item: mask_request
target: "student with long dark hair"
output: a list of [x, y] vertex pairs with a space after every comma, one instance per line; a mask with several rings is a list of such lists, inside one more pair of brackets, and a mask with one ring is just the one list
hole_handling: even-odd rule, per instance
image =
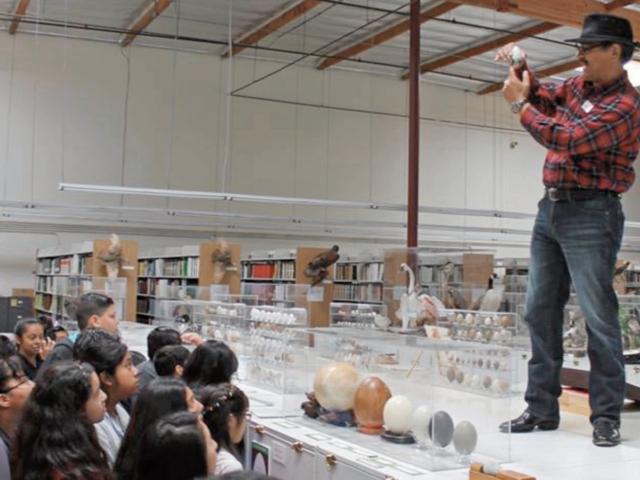
[[58, 341], [50, 354], [44, 362], [44, 366], [46, 367], [60, 361], [72, 361], [74, 344], [82, 333], [90, 328], [98, 329], [103, 329], [115, 335], [118, 335], [118, 326], [119, 322], [115, 303], [111, 297], [98, 293], [90, 292], [76, 298], [65, 300], [65, 308], [70, 317], [77, 321], [79, 332], [72, 332], [65, 338]]
[[167, 416], [156, 422], [145, 431], [142, 438], [134, 476], [134, 480], [192, 480], [214, 474], [217, 455], [217, 445], [199, 416], [189, 412], [178, 412]]
[[190, 355], [185, 365], [183, 377], [188, 384], [198, 396], [201, 388], [208, 385], [216, 385], [230, 382], [232, 377], [236, 372], [238, 368], [238, 360], [234, 352], [223, 342], [216, 340], [207, 340], [196, 348]]
[[66, 363], [57, 364], [42, 371], [38, 378], [38, 382], [24, 408], [23, 416], [11, 454], [12, 480], [110, 480], [114, 477], [108, 468], [105, 455], [98, 442], [93, 424], [102, 420], [105, 412], [105, 395], [100, 389], [98, 377], [90, 365]]
[[154, 380], [145, 388], [141, 391], [133, 408], [130, 421], [121, 444], [114, 470], [119, 480], [134, 480], [135, 460], [138, 458], [141, 438], [147, 428], [163, 417], [173, 412], [188, 411], [199, 414], [202, 410], [202, 405], [194, 396], [193, 392], [182, 380], [171, 378], [159, 378]]
[[34, 386], [33, 382], [26, 376], [22, 370], [19, 359], [15, 357], [0, 360], [0, 441], [0, 479], [10, 479], [9, 459], [9, 455], [17, 429], [18, 424], [22, 414], [23, 408]]
[[89, 363], [94, 367], [100, 379], [101, 387], [107, 395], [106, 404], [107, 412], [103, 421], [96, 425], [96, 430], [100, 443], [108, 458], [109, 466], [114, 465], [124, 434], [129, 422], [129, 415], [120, 403], [130, 397], [137, 392], [138, 383], [137, 376], [138, 372], [132, 362], [131, 355], [126, 345], [122, 343], [118, 337], [102, 329], [89, 329], [84, 332], [75, 345], [74, 354], [77, 360]]
[[234, 385], [228, 383], [221, 385], [204, 387], [201, 392], [201, 401], [203, 405], [203, 418], [213, 438], [218, 444], [218, 459], [215, 473], [219, 475], [243, 469], [236, 446], [242, 441], [246, 427], [248, 415], [249, 401], [244, 392]]
[[22, 366], [23, 372], [32, 380], [34, 380], [38, 371], [44, 360], [50, 353], [54, 346], [54, 342], [44, 336], [44, 329], [40, 321], [33, 319], [23, 319], [17, 323], [14, 330], [15, 338], [18, 348], [18, 353]]

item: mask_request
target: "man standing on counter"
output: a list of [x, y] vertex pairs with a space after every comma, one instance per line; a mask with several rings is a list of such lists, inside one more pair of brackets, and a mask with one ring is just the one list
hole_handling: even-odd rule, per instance
[[500, 431], [516, 433], [556, 429], [559, 424], [558, 398], [561, 392], [560, 375], [563, 362], [563, 313], [573, 282], [586, 322], [589, 342], [588, 353], [591, 366], [589, 385], [593, 442], [596, 446], [614, 446], [620, 443], [620, 415], [625, 389], [624, 362], [618, 312], [618, 301], [612, 285], [615, 261], [621, 245], [624, 222], [620, 196], [632, 186], [635, 178], [633, 163], [638, 154], [640, 143], [640, 96], [628, 80], [623, 65], [631, 59], [635, 47], [632, 28], [628, 20], [616, 16], [596, 13], [585, 16], [581, 37], [566, 41], [577, 45], [577, 57], [584, 65], [583, 75], [569, 78], [560, 84], [538, 82], [526, 64], [526, 55], [512, 44], [504, 47], [496, 54], [496, 60], [512, 63], [502, 93], [523, 126], [535, 140], [548, 150], [543, 171], [544, 197], [540, 200], [531, 242], [531, 257], [525, 317], [531, 335], [532, 353], [528, 368], [528, 384], [525, 396], [528, 407], [520, 417], [500, 425]]

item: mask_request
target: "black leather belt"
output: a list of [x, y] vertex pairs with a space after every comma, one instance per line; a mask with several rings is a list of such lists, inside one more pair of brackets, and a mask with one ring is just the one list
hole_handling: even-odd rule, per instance
[[583, 189], [569, 189], [545, 188], [545, 194], [551, 201], [555, 202], [570, 201], [570, 200], [577, 201], [584, 201], [606, 196], [615, 197], [619, 197], [619, 193], [609, 190]]

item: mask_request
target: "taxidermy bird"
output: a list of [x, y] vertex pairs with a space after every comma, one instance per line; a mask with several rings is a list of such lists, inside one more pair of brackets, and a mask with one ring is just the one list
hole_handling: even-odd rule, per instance
[[495, 274], [493, 274], [489, 281], [489, 290], [475, 302], [474, 307], [475, 307], [477, 303], [478, 308], [473, 308], [474, 310], [478, 310], [486, 312], [495, 312], [500, 311], [500, 308], [503, 301], [505, 287], [502, 282], [502, 279]]
[[114, 281], [118, 276], [119, 271], [121, 264], [125, 262], [122, 256], [122, 249], [120, 240], [118, 234], [111, 234], [110, 239], [110, 245], [106, 252], [102, 252], [97, 256], [104, 264], [107, 272], [107, 276], [110, 281]]
[[580, 311], [571, 311], [567, 314], [568, 318], [568, 323], [565, 316], [565, 331], [563, 335], [563, 347], [567, 349], [581, 349], [586, 348], [587, 342], [587, 335], [584, 316]]
[[338, 253], [339, 248], [336, 244], [330, 249], [322, 252], [314, 257], [312, 261], [308, 263], [307, 267], [304, 272], [305, 277], [313, 279], [311, 286], [314, 286], [323, 281], [328, 275], [328, 268], [336, 262], [340, 257]]
[[216, 243], [210, 259], [214, 265], [213, 282], [215, 284], [219, 284], [227, 272], [238, 272], [237, 266], [232, 261], [230, 248], [225, 240], [221, 239]]
[[409, 278], [407, 292], [403, 293], [400, 302], [400, 307], [396, 312], [396, 316], [402, 320], [402, 329], [405, 330], [411, 327], [423, 326], [426, 324], [433, 324], [437, 321], [438, 315], [438, 308], [435, 299], [425, 294], [418, 296], [415, 287], [415, 276], [413, 270], [405, 263], [401, 263], [401, 270], [407, 274]]
[[441, 282], [442, 300], [445, 308], [452, 309], [467, 309], [467, 302], [463, 295], [456, 289], [450, 286], [453, 275], [455, 264], [450, 261], [446, 261], [445, 263], [438, 267], [442, 273], [441, 278], [442, 278]]

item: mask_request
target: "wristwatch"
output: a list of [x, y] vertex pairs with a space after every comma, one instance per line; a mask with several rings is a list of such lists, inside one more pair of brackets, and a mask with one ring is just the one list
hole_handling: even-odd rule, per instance
[[521, 99], [516, 101], [512, 103], [511, 104], [511, 109], [512, 113], [517, 114], [528, 101], [525, 97]]

